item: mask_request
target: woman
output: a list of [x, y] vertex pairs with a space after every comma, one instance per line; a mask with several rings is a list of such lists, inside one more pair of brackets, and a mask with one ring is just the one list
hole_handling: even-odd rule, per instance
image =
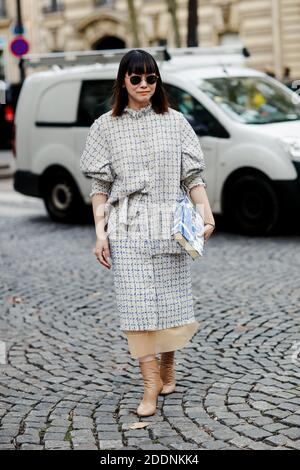
[[[131, 357], [138, 359], [144, 382], [144, 396], [137, 409], [138, 416], [150, 416], [156, 412], [158, 394], [166, 395], [175, 391], [174, 355], [176, 350], [184, 347], [200, 326], [194, 315], [190, 266], [191, 258], [171, 235], [172, 213], [176, 199], [182, 190], [181, 182], [189, 192], [192, 202], [204, 206], [205, 229], [203, 238], [208, 239], [214, 228], [214, 220], [205, 190], [206, 183], [200, 174], [205, 167], [202, 150], [196, 134], [182, 113], [169, 107], [157, 63], [147, 51], [136, 49], [125, 54], [120, 62], [112, 97], [112, 109], [95, 120], [90, 129], [80, 163], [81, 171], [92, 179], [92, 203], [96, 229], [96, 246], [94, 252], [100, 264], [110, 270], [112, 261], [114, 284], [121, 328], [127, 339]], [[156, 353], [161, 353], [160, 369], [156, 359]]]

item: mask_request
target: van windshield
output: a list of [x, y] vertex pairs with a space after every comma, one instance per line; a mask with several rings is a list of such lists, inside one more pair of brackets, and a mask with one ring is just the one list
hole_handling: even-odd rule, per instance
[[299, 97], [294, 91], [293, 95], [284, 90], [266, 77], [222, 77], [216, 78], [201, 79], [198, 83], [199, 88], [204, 92], [228, 114], [234, 119], [246, 124], [262, 124], [286, 121], [300, 120], [300, 102]]

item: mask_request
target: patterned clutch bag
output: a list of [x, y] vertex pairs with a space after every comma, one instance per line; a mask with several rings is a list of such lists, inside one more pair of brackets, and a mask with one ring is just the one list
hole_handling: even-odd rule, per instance
[[201, 214], [197, 211], [195, 206], [186, 193], [185, 191], [176, 201], [172, 230], [171, 232], [174, 238], [187, 252], [194, 260], [199, 257], [203, 256], [204, 244], [204, 222]]

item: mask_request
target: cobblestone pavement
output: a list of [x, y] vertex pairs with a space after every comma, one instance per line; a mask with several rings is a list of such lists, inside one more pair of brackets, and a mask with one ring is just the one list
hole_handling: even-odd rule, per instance
[[[46, 215], [41, 201], [16, 195], [7, 191], [0, 191], [1, 282], [0, 339], [6, 344], [7, 362], [0, 364], [0, 449], [268, 449], [300, 449], [300, 263], [299, 234], [264, 238], [250, 238], [219, 230], [210, 238], [205, 258], [192, 266], [195, 308], [201, 328], [187, 348], [176, 352], [177, 391], [169, 396], [159, 397], [157, 414], [143, 419], [136, 416], [135, 411], [142, 397], [143, 387], [137, 361], [130, 358], [125, 337], [119, 329], [112, 283], [112, 273], [101, 266], [93, 257], [94, 225], [78, 226], [59, 225], [50, 221]], [[130, 425], [139, 421], [150, 423], [144, 429], [130, 429]]]

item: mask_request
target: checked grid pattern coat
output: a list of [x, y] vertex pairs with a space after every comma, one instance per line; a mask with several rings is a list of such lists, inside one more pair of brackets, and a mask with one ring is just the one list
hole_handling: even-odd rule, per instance
[[171, 108], [167, 113], [157, 114], [151, 104], [136, 111], [126, 106], [121, 116], [113, 117], [110, 110], [96, 119], [89, 130], [85, 147], [80, 159], [80, 166], [82, 173], [91, 178], [91, 196], [101, 192], [108, 196], [105, 206], [106, 224], [113, 270], [117, 304], [120, 315], [120, 325], [123, 330], [154, 330], [181, 325], [195, 321], [191, 286], [190, 263], [189, 256], [171, 234], [172, 221], [177, 197], [182, 193], [182, 185], [188, 190], [197, 184], [207, 186], [203, 173], [205, 162], [199, 139], [191, 126], [182, 113]]

